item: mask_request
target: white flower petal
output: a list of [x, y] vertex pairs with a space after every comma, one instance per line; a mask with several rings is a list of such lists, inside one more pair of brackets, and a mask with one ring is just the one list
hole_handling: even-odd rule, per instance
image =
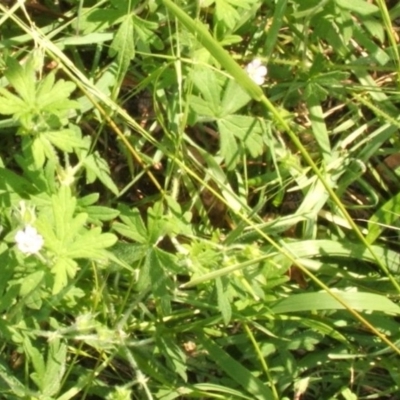
[[24, 230], [19, 230], [15, 236], [15, 241], [19, 250], [23, 253], [29, 255], [36, 254], [40, 251], [43, 246], [44, 242], [43, 237], [37, 232], [36, 228], [32, 227], [33, 226], [27, 225]]
[[260, 59], [256, 58], [248, 64], [245, 68], [246, 71], [249, 76], [256, 84], [261, 85], [263, 84], [265, 80], [265, 76], [267, 75], [267, 67], [264, 65], [262, 65], [262, 61]]

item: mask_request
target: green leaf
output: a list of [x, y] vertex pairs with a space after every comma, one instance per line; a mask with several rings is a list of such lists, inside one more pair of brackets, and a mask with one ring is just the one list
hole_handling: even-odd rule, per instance
[[69, 111], [69, 110], [79, 108], [79, 103], [75, 101], [69, 100], [69, 97], [76, 88], [76, 86], [73, 82], [61, 80], [58, 80], [55, 84], [51, 89], [52, 90], [47, 90], [51, 83], [54, 81], [51, 79], [47, 82], [45, 77], [45, 80], [42, 84], [38, 86], [37, 97], [37, 102], [41, 110], [58, 114], [58, 111], [66, 110]]
[[33, 399], [36, 393], [34, 393], [17, 379], [15, 375], [15, 371], [11, 371], [7, 365], [0, 360], [0, 376], [2, 383], [2, 391], [8, 387], [12, 393], [20, 399], [28, 398], [28, 397]]
[[119, 75], [124, 73], [128, 68], [131, 61], [135, 55], [134, 30], [132, 17], [128, 14], [120, 25], [110, 46], [109, 53], [111, 57], [117, 56], [119, 65]]
[[20, 289], [19, 295], [24, 298], [24, 302], [29, 308], [36, 309], [40, 309], [42, 304], [42, 300], [40, 296], [40, 291], [38, 294], [38, 290], [44, 280], [44, 271], [37, 271], [30, 274], [23, 279]]
[[324, 120], [323, 111], [321, 106], [319, 97], [313, 92], [307, 97], [307, 105], [309, 110], [311, 123], [312, 128], [314, 136], [319, 146], [322, 155], [327, 164], [332, 160], [332, 153], [328, 131]]
[[87, 213], [90, 220], [99, 221], [110, 221], [116, 218], [120, 213], [119, 211], [112, 208], [101, 206], [88, 206], [90, 207], [85, 207], [85, 212]]
[[256, 399], [262, 400], [269, 399], [273, 399], [274, 397], [270, 389], [259, 379], [251, 372], [240, 363], [233, 358], [214, 342], [203, 335], [199, 335], [197, 339], [207, 352], [210, 358], [215, 362], [217, 366], [239, 385]]
[[344, 0], [335, 0], [335, 2], [340, 8], [348, 10], [364, 16], [374, 14], [378, 14], [379, 12], [379, 7], [365, 0], [350, 0], [352, 1]]
[[63, 257], [59, 257], [51, 268], [51, 271], [54, 275], [54, 282], [52, 290], [52, 294], [54, 295], [60, 292], [68, 283], [68, 278], [73, 278], [76, 274], [78, 267], [77, 263], [73, 260], [69, 258]]
[[384, 229], [392, 227], [398, 229], [394, 224], [399, 220], [400, 214], [400, 193], [397, 193], [388, 201], [379, 208], [370, 218], [368, 222], [368, 233], [366, 239], [369, 243], [373, 243], [381, 234]]
[[233, 170], [236, 166], [240, 160], [241, 152], [238, 145], [233, 133], [228, 129], [224, 129], [225, 126], [222, 122], [222, 130], [220, 127], [220, 151], [225, 161], [228, 170]]
[[148, 19], [143, 19], [134, 14], [133, 17], [134, 28], [138, 38], [139, 39], [138, 43], [138, 47], [142, 49], [144, 48], [146, 52], [150, 53], [149, 45], [154, 46], [158, 50], [164, 49], [164, 44], [162, 40], [157, 36], [155, 32], [159, 29], [159, 24], [152, 21]]
[[257, 119], [249, 116], [234, 115], [230, 115], [218, 120], [218, 125], [221, 137], [221, 152], [226, 162], [228, 169], [233, 169], [236, 165], [239, 159], [241, 152], [234, 138], [235, 137], [240, 140], [241, 147], [248, 152], [251, 156], [256, 157], [262, 154], [263, 150], [263, 140], [262, 136], [263, 130], [261, 122]]
[[222, 106], [221, 116], [227, 116], [234, 113], [239, 110], [247, 104], [248, 104], [251, 99], [250, 95], [235, 81], [231, 79], [229, 79], [225, 89], [222, 96], [221, 108]]
[[56, 131], [47, 131], [42, 134], [42, 137], [45, 137], [49, 142], [62, 151], [72, 153], [74, 149], [84, 147], [84, 143], [81, 137], [77, 131], [73, 129], [64, 129]]
[[167, 253], [160, 249], [156, 248], [149, 248], [146, 254], [145, 261], [140, 271], [138, 286], [139, 291], [147, 289], [151, 284], [151, 290], [156, 300], [161, 303], [165, 314], [169, 314], [170, 310], [169, 302], [170, 294], [173, 288], [173, 284], [169, 276], [167, 270], [177, 264], [175, 257], [171, 254]]
[[22, 111], [26, 111], [26, 104], [22, 99], [3, 88], [0, 88], [0, 114], [9, 115], [18, 113]]
[[74, 258], [102, 259], [107, 258], [107, 254], [104, 250], [109, 247], [113, 246], [116, 242], [117, 238], [114, 234], [108, 233], [101, 233], [101, 228], [93, 228], [89, 230], [82, 233], [75, 239], [73, 243], [69, 245], [66, 253], [69, 257]]
[[[119, 191], [117, 187], [110, 176], [110, 171], [109, 167], [107, 163], [98, 153], [99, 152], [94, 152], [84, 158], [83, 163], [84, 167], [92, 174], [102, 182], [113, 194], [118, 195]], [[89, 179], [89, 175], [87, 175], [87, 179], [88, 183], [92, 183], [94, 179]]]
[[36, 98], [35, 89], [36, 82], [35, 71], [33, 63], [33, 58], [29, 58], [26, 62], [24, 66], [21, 66], [19, 62], [13, 58], [9, 58], [6, 62], [7, 66], [5, 73], [6, 78], [14, 88], [19, 95], [29, 107], [34, 107]]
[[[293, 294], [271, 306], [272, 311], [276, 313], [300, 312], [305, 311], [328, 310], [345, 309], [345, 307], [341, 304], [327, 292], [319, 292], [317, 293], [313, 293]], [[389, 313], [400, 314], [400, 307], [384, 296], [371, 293], [359, 292], [351, 292], [335, 291], [335, 294], [339, 296], [350, 307], [357, 310], [374, 311], [379, 311]]]
[[162, 238], [169, 232], [168, 225], [168, 217], [164, 215], [165, 211], [163, 203], [160, 201], [151, 206], [148, 210], [147, 217], [147, 225], [149, 241], [151, 244], [155, 244], [159, 242], [161, 238]]
[[116, 222], [112, 225], [113, 229], [125, 237], [130, 239], [139, 243], [148, 243], [148, 233], [145, 225], [143, 221], [139, 209], [129, 209], [128, 207], [120, 205], [120, 218], [124, 224]]
[[[188, 99], [190, 106], [191, 109], [200, 116], [206, 117], [210, 117], [209, 118], [205, 118], [205, 120], [214, 120], [216, 116], [216, 109], [212, 107], [212, 105], [208, 102], [199, 97], [194, 95], [190, 95]], [[204, 121], [204, 118], [201, 118], [202, 121]]]
[[156, 336], [158, 344], [162, 353], [165, 357], [168, 364], [169, 364], [172, 371], [177, 374], [186, 382], [187, 380], [187, 362], [186, 357], [180, 346], [176, 342], [169, 332], [165, 332], [164, 330], [160, 330]]
[[76, 218], [75, 223], [71, 223], [73, 220], [73, 216], [76, 206], [76, 198], [71, 193], [71, 189], [67, 186], [61, 186], [59, 192], [55, 195], [52, 196], [52, 219], [56, 236], [60, 241], [61, 243], [66, 244], [76, 235], [78, 230], [82, 227], [86, 220], [85, 215], [81, 214]]
[[42, 141], [40, 136], [39, 136], [33, 139], [27, 138], [26, 144], [28, 145], [27, 150], [30, 150], [32, 157], [34, 161], [34, 164], [37, 169], [42, 169], [46, 160], [46, 153], [49, 154], [49, 150], [48, 148], [46, 152], [46, 141]]
[[228, 282], [226, 277], [218, 277], [215, 279], [215, 283], [217, 291], [218, 308], [222, 315], [225, 325], [228, 325], [231, 319], [232, 315], [232, 311], [230, 303], [229, 295], [227, 289]]
[[42, 393], [47, 396], [54, 396], [59, 392], [64, 374], [66, 366], [67, 346], [61, 339], [57, 338], [49, 341], [49, 349], [46, 364], [46, 368], [45, 373], [43, 379], [43, 388]]
[[[212, 115], [218, 116], [220, 114], [220, 110], [221, 84], [215, 72], [209, 68], [201, 67], [196, 67], [192, 72], [190, 76], [197, 90], [201, 93], [204, 103], [205, 104], [209, 104], [207, 108], [204, 104], [203, 108], [212, 110]], [[197, 101], [199, 105], [201, 103]]]
[[41, 352], [37, 348], [33, 346], [29, 338], [25, 336], [23, 342], [23, 347], [26, 355], [28, 355], [29, 359], [33, 365], [34, 373], [31, 374], [31, 377], [41, 392], [43, 389], [43, 381], [45, 374], [45, 364], [43, 356]]
[[263, 91], [248, 75], [238, 64], [226, 50], [211, 35], [206, 26], [198, 21], [195, 21], [190, 17], [177, 5], [171, 0], [162, 0], [163, 4], [167, 7], [170, 12], [174, 14], [177, 18], [212, 55], [235, 79], [251, 96], [255, 100], [260, 101], [263, 97]]

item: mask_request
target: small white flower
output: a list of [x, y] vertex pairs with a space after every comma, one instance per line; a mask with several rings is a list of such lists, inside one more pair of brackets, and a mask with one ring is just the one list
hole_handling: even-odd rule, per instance
[[248, 64], [245, 68], [245, 70], [249, 76], [256, 84], [261, 85], [263, 84], [265, 80], [265, 76], [267, 75], [267, 66], [263, 65], [261, 60], [257, 58], [256, 58]]
[[43, 246], [44, 242], [43, 238], [37, 231], [33, 226], [27, 225], [24, 230], [19, 230], [15, 236], [15, 241], [19, 250], [23, 253], [29, 255], [36, 254], [40, 251]]

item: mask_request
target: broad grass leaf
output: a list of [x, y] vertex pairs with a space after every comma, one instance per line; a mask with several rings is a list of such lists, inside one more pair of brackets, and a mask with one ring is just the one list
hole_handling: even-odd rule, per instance
[[280, 0], [279, 2], [275, 3], [273, 16], [271, 25], [269, 25], [267, 38], [265, 42], [263, 53], [269, 60], [274, 50], [278, 37], [278, 35], [281, 29], [285, 16], [288, 0]]
[[15, 371], [11, 371], [9, 367], [2, 361], [0, 361], [0, 377], [2, 381], [2, 392], [9, 389], [12, 394], [16, 396], [20, 399], [29, 398], [35, 398], [36, 394], [33, 392], [21, 382], [16, 377]]
[[383, 23], [382, 25], [382, 21], [374, 18], [363, 18], [363, 23], [368, 32], [374, 37], [381, 43], [383, 43], [385, 39], [385, 29]]
[[395, 223], [399, 220], [400, 214], [400, 193], [395, 195], [378, 209], [370, 218], [368, 222], [368, 233], [366, 239], [369, 243], [373, 243], [381, 234], [384, 229], [392, 227], [396, 229]]
[[[355, 25], [353, 39], [357, 41], [358, 45], [362, 46], [368, 54], [368, 58], [363, 62], [368, 61], [371, 63], [371, 61], [376, 61], [379, 65], [384, 66], [391, 61], [391, 57], [385, 49], [381, 47], [378, 43], [370, 38], [360, 27], [356, 26]], [[376, 100], [379, 100], [379, 96], [382, 101], [382, 107], [384, 104], [383, 97], [387, 96], [381, 91], [371, 92], [371, 97], [375, 96]], [[373, 81], [373, 86], [375, 86], [375, 81], [369, 76], [365, 76], [366, 79], [371, 81], [371, 84]], [[393, 107], [392, 103], [388, 102], [385, 106]], [[361, 80], [359, 76], [360, 82]]]
[[156, 333], [157, 342], [163, 355], [166, 359], [167, 363], [172, 371], [180, 376], [183, 380], [183, 381], [187, 382], [187, 362], [185, 354], [180, 347], [176, 342], [172, 336], [167, 332], [161, 330]]
[[350, 344], [347, 338], [336, 329], [338, 328], [331, 324], [327, 323], [327, 320], [321, 321], [316, 319], [308, 318], [300, 318], [299, 322], [306, 327], [310, 328], [314, 331], [320, 332], [321, 334], [329, 336], [334, 339], [344, 344], [349, 345]]
[[330, 162], [332, 158], [332, 153], [328, 131], [325, 122], [322, 108], [320, 102], [319, 96], [316, 93], [312, 92], [307, 97], [307, 106], [309, 111], [311, 124], [313, 135], [317, 142], [322, 155], [326, 163]]
[[[271, 306], [271, 310], [278, 314], [283, 313], [324, 310], [332, 310], [345, 309], [345, 307], [341, 304], [327, 292], [318, 292], [316, 293], [311, 293], [293, 294]], [[339, 296], [350, 307], [357, 310], [372, 311], [380, 311], [385, 313], [400, 314], [400, 307], [384, 296], [371, 293], [359, 292], [340, 292], [335, 290], [335, 294]]]
[[373, 14], [378, 14], [379, 12], [379, 7], [365, 0], [353, 0], [349, 1], [345, 0], [335, 0], [335, 2], [340, 8], [351, 11], [355, 13], [360, 15], [365, 16]]
[[217, 295], [218, 308], [222, 315], [225, 325], [228, 325], [231, 319], [232, 315], [232, 309], [230, 304], [229, 293], [227, 289], [228, 282], [226, 277], [217, 277], [215, 280]]
[[244, 394], [244, 393], [229, 387], [211, 383], [198, 383], [193, 385], [194, 388], [200, 390], [201, 392], [220, 393], [226, 396], [223, 398], [228, 399], [236, 399], [253, 400], [255, 399]]
[[[376, 259], [366, 247], [362, 244], [350, 242], [342, 242], [335, 240], [327, 240], [306, 240], [287, 243], [288, 249], [299, 258], [330, 257], [342, 257], [366, 261], [374, 264], [376, 263]], [[391, 250], [386, 247], [372, 246], [372, 250], [375, 254], [377, 258], [382, 261], [392, 273], [400, 273], [399, 261], [399, 257], [398, 253]]]
[[264, 382], [259, 379], [250, 371], [232, 357], [213, 341], [203, 335], [199, 335], [198, 340], [200, 343], [208, 353], [208, 355], [219, 368], [246, 391], [253, 396], [254, 399], [264, 400], [267, 399], [273, 399], [274, 397], [271, 391]]

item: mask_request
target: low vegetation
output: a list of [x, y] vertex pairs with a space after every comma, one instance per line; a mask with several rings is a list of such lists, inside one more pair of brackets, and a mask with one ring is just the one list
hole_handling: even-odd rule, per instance
[[0, 235], [0, 301], [1, 317], [0, 395], [2, 399], [56, 400], [201, 399], [396, 399], [400, 393], [399, 245], [400, 183], [400, 89], [400, 3], [395, 1], [339, 0], [79, 0], [41, 1], [0, 1]]

